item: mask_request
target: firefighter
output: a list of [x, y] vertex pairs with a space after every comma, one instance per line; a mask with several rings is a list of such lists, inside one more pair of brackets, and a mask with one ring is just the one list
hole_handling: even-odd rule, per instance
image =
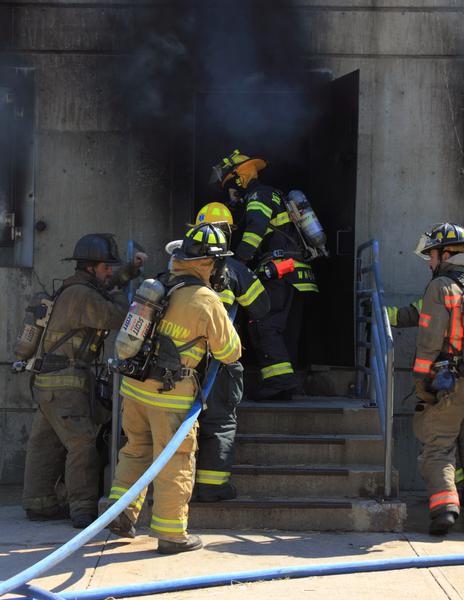
[[422, 235], [415, 253], [429, 261], [433, 276], [426, 290], [419, 318], [419, 329], [416, 344], [416, 355], [413, 372], [418, 400], [414, 421], [414, 432], [422, 446], [418, 461], [420, 471], [426, 482], [429, 496], [430, 523], [429, 533], [433, 535], [445, 535], [452, 527], [460, 512], [460, 502], [455, 483], [455, 464], [456, 442], [464, 421], [464, 379], [459, 377], [462, 370], [463, 333], [462, 312], [461, 306], [464, 286], [464, 228], [455, 224], [444, 223], [434, 226], [430, 232]]
[[44, 346], [45, 353], [41, 370], [32, 380], [33, 398], [38, 404], [27, 446], [23, 498], [23, 506], [30, 520], [44, 520], [67, 517], [67, 511], [59, 502], [55, 487], [63, 471], [70, 516], [74, 528], [83, 528], [89, 525], [97, 515], [99, 476], [99, 458], [96, 446], [98, 427], [95, 422], [94, 381], [90, 366], [100, 352], [105, 337], [110, 330], [120, 328], [126, 313], [128, 304], [124, 293], [120, 288], [137, 275], [147, 255], [138, 252], [133, 263], [125, 266], [113, 275], [113, 265], [120, 263], [117, 245], [112, 234], [89, 234], [79, 240], [69, 260], [76, 261], [75, 274], [65, 280], [56, 297], [54, 307], [45, 333]]
[[[231, 469], [234, 458], [234, 443], [237, 426], [236, 409], [242, 398], [243, 392], [243, 367], [239, 361], [221, 367], [207, 401], [208, 408], [199, 415], [199, 450], [197, 458], [194, 497], [197, 501], [210, 502], [236, 498], [236, 488], [230, 483]], [[219, 296], [228, 312], [236, 302], [244, 308], [251, 319], [260, 319], [268, 313], [270, 305], [268, 296], [260, 280], [242, 263], [228, 256], [225, 260], [225, 270], [216, 284]], [[197, 215], [196, 223], [212, 223], [218, 226], [224, 225], [228, 228], [233, 226], [233, 218], [231, 212], [224, 204], [213, 202], [204, 206]]]
[[[262, 158], [250, 158], [236, 150], [229, 156], [224, 158], [221, 163], [213, 168], [210, 184], [219, 184], [228, 194], [231, 207], [243, 202], [245, 209], [245, 229], [235, 252], [236, 258], [261, 272], [272, 259], [277, 265], [286, 259], [293, 258], [295, 269], [281, 278], [263, 279], [263, 283], [272, 305], [268, 314], [250, 324], [250, 337], [257, 355], [261, 373], [261, 384], [254, 396], [254, 400], [266, 400], [274, 398], [291, 399], [291, 394], [298, 386], [298, 380], [290, 357], [297, 354], [290, 346], [297, 347], [301, 326], [293, 323], [293, 339], [284, 339], [293, 300], [298, 305], [301, 301], [300, 295], [318, 291], [312, 267], [304, 261], [297, 230], [291, 220], [283, 202], [282, 193], [273, 187], [262, 184], [258, 179], [258, 173], [268, 165]], [[303, 311], [298, 311], [301, 320]]]
[[[231, 256], [225, 234], [219, 228], [206, 224], [193, 227], [186, 233], [181, 247], [174, 250], [168, 287], [194, 276], [196, 282], [172, 290], [168, 308], [158, 327], [159, 332], [170, 339], [179, 347], [198, 339], [195, 344], [180, 353], [181, 364], [187, 373], [175, 383], [171, 390], [163, 391], [161, 383], [161, 373], [154, 367], [148, 378], [143, 382], [127, 377], [122, 379], [121, 392], [123, 399], [123, 428], [128, 438], [127, 443], [121, 450], [109, 498], [114, 501], [121, 497], [151, 464], [154, 456], [158, 456], [184, 420], [193, 403], [199, 388], [196, 368], [205, 357], [208, 348], [216, 359], [225, 364], [234, 364], [241, 356], [240, 340], [219, 298], [209, 285], [213, 271], [225, 256]], [[153, 512], [150, 525], [152, 534], [158, 538], [158, 553], [171, 554], [200, 549], [202, 545], [200, 538], [187, 532], [188, 504], [192, 494], [197, 425], [195, 425], [167, 465], [155, 478]], [[135, 537], [134, 523], [138, 517], [144, 497], [144, 493], [108, 527], [121, 537]]]

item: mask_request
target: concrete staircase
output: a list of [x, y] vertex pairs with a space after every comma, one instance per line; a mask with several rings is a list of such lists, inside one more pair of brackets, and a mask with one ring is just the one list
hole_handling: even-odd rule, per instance
[[377, 409], [366, 406], [365, 402], [345, 397], [315, 397], [295, 396], [295, 401], [283, 403], [262, 403], [244, 402], [239, 408], [239, 428], [237, 438], [236, 464], [233, 468], [232, 482], [237, 486], [238, 497], [233, 500], [214, 503], [191, 502], [189, 524], [192, 529], [277, 529], [298, 531], [317, 530], [374, 531], [401, 531], [406, 517], [406, 506], [398, 500], [398, 473], [393, 474], [393, 499], [386, 502], [380, 501], [383, 491], [383, 440], [380, 431]]

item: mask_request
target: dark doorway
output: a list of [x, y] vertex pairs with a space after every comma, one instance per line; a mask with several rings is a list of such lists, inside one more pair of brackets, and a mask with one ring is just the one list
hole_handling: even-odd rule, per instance
[[292, 189], [302, 189], [307, 195], [327, 234], [330, 259], [316, 259], [313, 264], [320, 290], [317, 303], [307, 302], [305, 325], [299, 363], [307, 363], [353, 366], [354, 348], [354, 320], [353, 297], [354, 275], [354, 244], [357, 150], [359, 72], [357, 71], [329, 83], [323, 75], [314, 77], [304, 91], [262, 92], [209, 92], [197, 94], [195, 112], [194, 167], [194, 205], [195, 211], [208, 202], [223, 200], [221, 192], [208, 187], [208, 179], [212, 165], [236, 148], [247, 154], [264, 156], [271, 165], [262, 172], [262, 180], [286, 192]]

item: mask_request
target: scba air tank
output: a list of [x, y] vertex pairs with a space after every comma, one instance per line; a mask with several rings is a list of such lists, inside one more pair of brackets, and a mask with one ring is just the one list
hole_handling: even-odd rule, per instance
[[137, 290], [123, 324], [117, 336], [115, 344], [116, 357], [123, 360], [135, 356], [141, 348], [144, 341], [149, 333], [154, 320], [156, 310], [160, 308], [160, 302], [164, 298], [166, 290], [163, 284], [158, 279], [146, 279]]
[[14, 353], [17, 358], [23, 360], [31, 358], [37, 350], [40, 342], [41, 337], [46, 325], [46, 319], [49, 308], [52, 302], [49, 296], [44, 292], [39, 292], [32, 297], [30, 304], [26, 309], [21, 331], [17, 337], [14, 349]]
[[326, 248], [327, 239], [323, 229], [305, 194], [300, 190], [291, 190], [288, 195], [289, 210], [292, 219], [299, 228], [310, 245], [319, 250], [325, 256], [329, 255]]

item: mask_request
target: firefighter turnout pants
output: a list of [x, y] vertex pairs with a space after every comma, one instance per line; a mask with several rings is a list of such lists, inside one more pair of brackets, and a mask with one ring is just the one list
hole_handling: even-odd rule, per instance
[[228, 484], [234, 459], [234, 444], [237, 425], [236, 409], [242, 399], [243, 391], [243, 366], [238, 362], [220, 366], [216, 380], [207, 400], [207, 410], [201, 413], [199, 420], [199, 451], [197, 459], [196, 482], [198, 491], [203, 495], [216, 496], [220, 487]]
[[[128, 439], [126, 445], [119, 451], [119, 458], [109, 498], [113, 500], [119, 499], [142, 475], [166, 446], [184, 420], [188, 411], [171, 411], [164, 408], [154, 407], [124, 396], [122, 427]], [[176, 452], [154, 480], [153, 507], [150, 528], [156, 538], [180, 542], [187, 540], [188, 504], [192, 494], [194, 471], [194, 457], [196, 449], [196, 423]], [[124, 511], [134, 524], [142, 507], [146, 490]]]
[[414, 433], [422, 444], [422, 448], [418, 458], [419, 470], [427, 485], [429, 497], [429, 509], [432, 517], [444, 511], [450, 511], [458, 513], [460, 504], [455, 482], [456, 449], [457, 441], [464, 419], [464, 379], [457, 379], [455, 390], [445, 399], [434, 405], [428, 403], [422, 412], [416, 412], [414, 419]]
[[264, 398], [280, 391], [291, 390], [297, 386], [297, 381], [286, 344], [284, 336], [295, 291], [292, 285], [283, 280], [270, 280], [263, 283], [270, 300], [271, 308], [268, 314], [263, 318], [250, 324], [250, 338], [256, 353], [261, 373], [262, 383], [256, 395], [257, 398]]
[[99, 460], [96, 444], [98, 429], [91, 417], [90, 399], [88, 394], [83, 391], [66, 389], [50, 391], [40, 390], [33, 388], [33, 395], [38, 404], [27, 446], [23, 495], [23, 509], [46, 514], [57, 511], [60, 505], [55, 488], [63, 472], [71, 518], [82, 514], [97, 515]]

